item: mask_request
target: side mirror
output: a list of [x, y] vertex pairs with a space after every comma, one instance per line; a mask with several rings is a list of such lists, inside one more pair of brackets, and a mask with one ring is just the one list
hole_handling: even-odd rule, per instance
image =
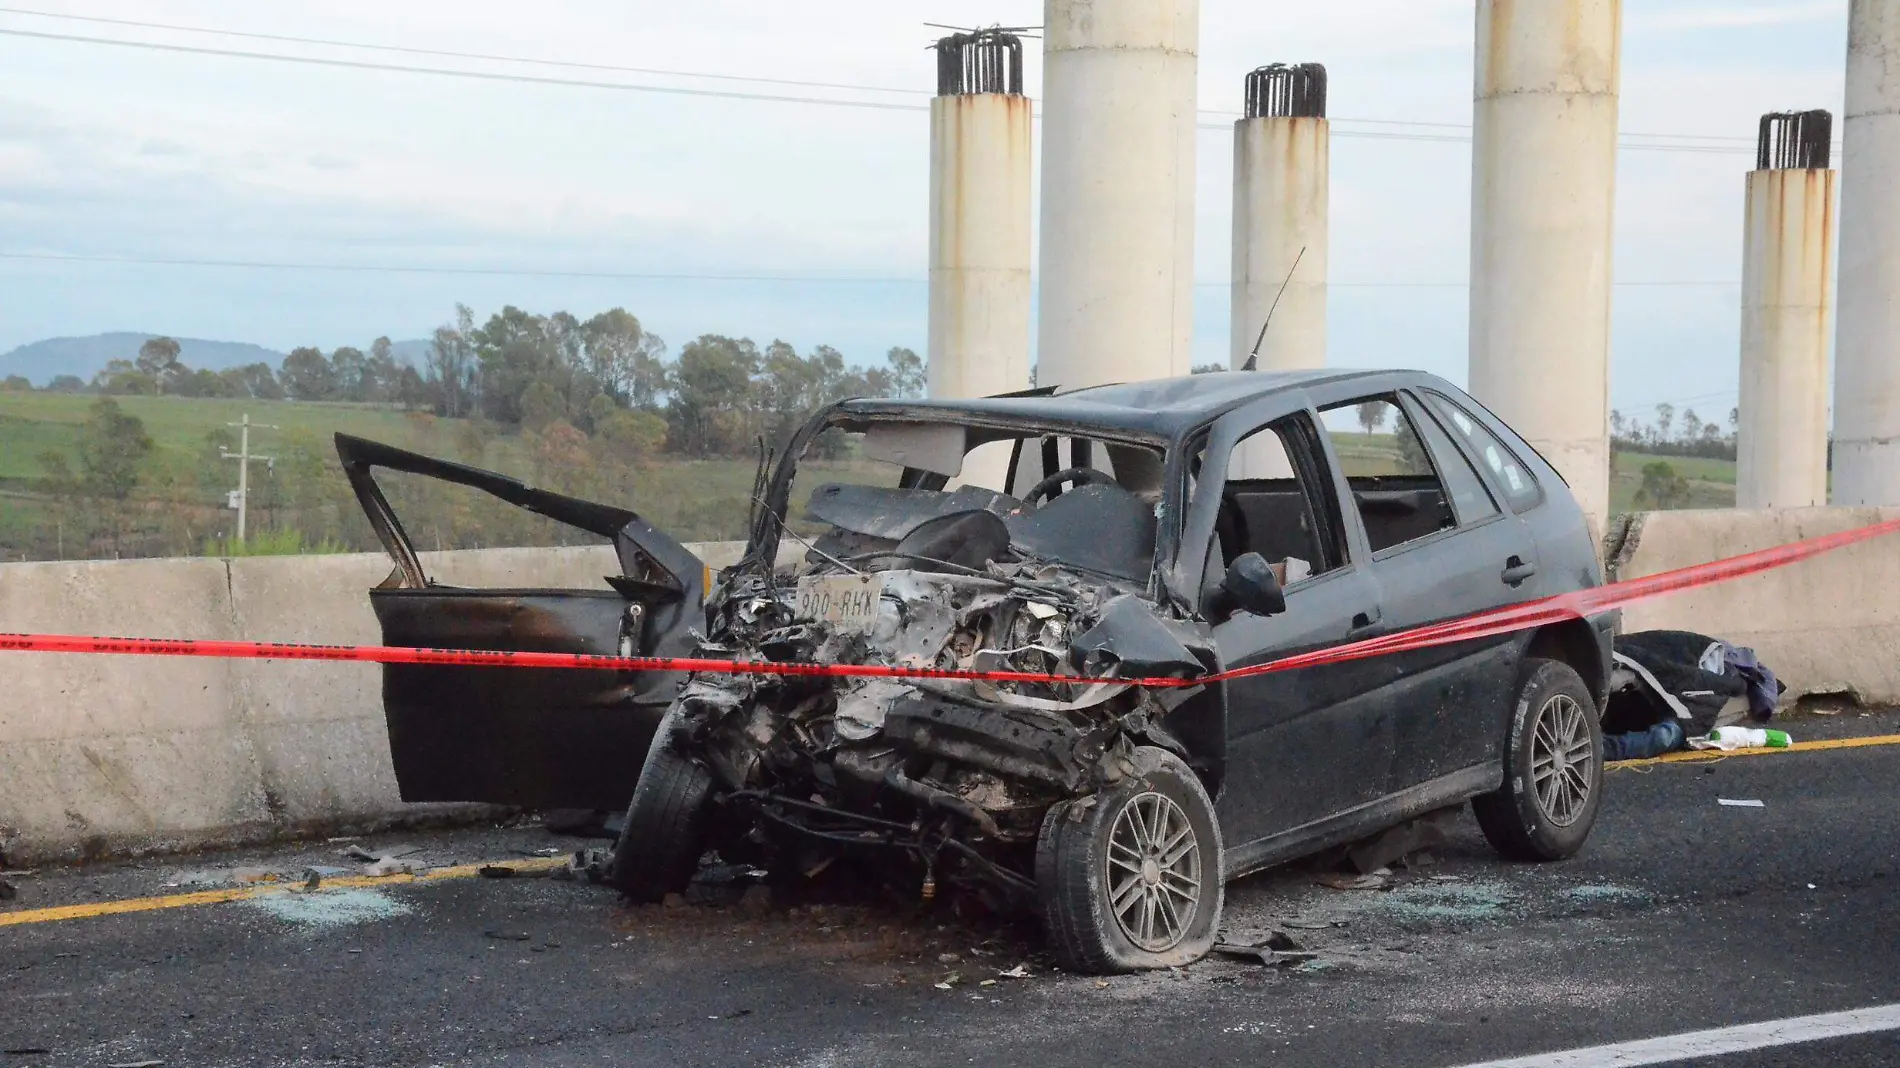
[[1236, 558], [1228, 568], [1221, 582], [1221, 590], [1228, 604], [1237, 610], [1261, 616], [1269, 616], [1282, 613], [1287, 609], [1283, 587], [1268, 562], [1258, 552], [1248, 552]]

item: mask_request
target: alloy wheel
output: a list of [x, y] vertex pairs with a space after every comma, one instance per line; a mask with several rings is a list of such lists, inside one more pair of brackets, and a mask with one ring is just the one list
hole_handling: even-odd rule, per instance
[[1107, 844], [1106, 871], [1110, 908], [1123, 934], [1141, 950], [1162, 953], [1178, 944], [1186, 934], [1201, 896], [1202, 871], [1197, 835], [1184, 809], [1162, 793], [1150, 791], [1131, 798], [1117, 816]]
[[1537, 714], [1532, 741], [1532, 776], [1539, 808], [1551, 824], [1567, 828], [1579, 818], [1587, 806], [1593, 788], [1595, 753], [1585, 709], [1572, 697], [1560, 693], [1549, 698]]

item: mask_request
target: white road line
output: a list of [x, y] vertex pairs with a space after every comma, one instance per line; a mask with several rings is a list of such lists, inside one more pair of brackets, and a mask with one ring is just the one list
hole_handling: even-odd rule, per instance
[[1461, 1068], [1628, 1068], [1672, 1062], [1900, 1029], [1900, 1003], [1686, 1033], [1677, 1035], [1491, 1061], [1468, 1065]]

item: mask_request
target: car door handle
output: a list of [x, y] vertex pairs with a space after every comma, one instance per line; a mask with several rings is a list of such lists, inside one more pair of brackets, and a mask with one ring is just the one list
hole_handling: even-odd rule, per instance
[[1372, 628], [1380, 622], [1381, 612], [1376, 608], [1369, 611], [1355, 614], [1351, 621], [1349, 629], [1349, 635], [1359, 633]]
[[1514, 555], [1508, 558], [1500, 577], [1505, 584], [1514, 587], [1519, 586], [1537, 573], [1537, 566], [1535, 562], [1526, 562], [1518, 556]]

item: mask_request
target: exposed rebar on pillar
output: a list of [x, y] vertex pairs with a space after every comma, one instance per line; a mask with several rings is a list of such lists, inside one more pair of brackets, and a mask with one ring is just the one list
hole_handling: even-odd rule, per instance
[[1258, 371], [1324, 367], [1326, 348], [1328, 241], [1329, 131], [1326, 115], [1326, 70], [1320, 63], [1292, 65], [1274, 64], [1249, 72], [1245, 85], [1245, 117], [1235, 123], [1230, 333], [1230, 365], [1237, 370], [1246, 365], [1258, 339]]
[[1605, 528], [1609, 506], [1608, 363], [1621, 0], [1478, 0], [1475, 56], [1469, 382], [1472, 393], [1520, 432], [1564, 477], [1598, 532]]
[[[964, 398], [1022, 390], [1030, 384], [1032, 107], [1022, 92], [1021, 38], [995, 29], [943, 37], [936, 45], [939, 95], [931, 103], [931, 137], [928, 348], [928, 392], [931, 397]], [[965, 480], [999, 489], [1008, 458], [1005, 450], [999, 457], [975, 456], [966, 463]]]
[[1841, 175], [1838, 311], [1835, 362], [1832, 502], [1841, 505], [1900, 505], [1900, 195], [1900, 8], [1900, 0], [1851, 0], [1849, 14]]
[[1186, 374], [1191, 366], [1198, 0], [1045, 0], [1038, 346], [1037, 383], [1068, 388]]
[[1833, 235], [1836, 193], [1835, 173], [1828, 169], [1831, 116], [1825, 111], [1767, 114], [1760, 123], [1757, 169], [1747, 175], [1742, 300], [1740, 388], [1737, 435], [1737, 505], [1747, 508], [1816, 506], [1827, 502], [1827, 355], [1832, 323]]

